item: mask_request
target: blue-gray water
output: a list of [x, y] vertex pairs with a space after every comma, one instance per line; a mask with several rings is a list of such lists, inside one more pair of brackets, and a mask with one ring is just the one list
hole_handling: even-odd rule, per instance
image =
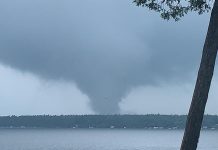
[[[0, 150], [175, 150], [179, 149], [180, 144], [183, 132], [182, 130], [139, 130], [121, 129], [123, 130], [115, 129], [0, 129]], [[201, 135], [199, 146], [198, 150], [218, 150], [218, 131], [203, 131]]]

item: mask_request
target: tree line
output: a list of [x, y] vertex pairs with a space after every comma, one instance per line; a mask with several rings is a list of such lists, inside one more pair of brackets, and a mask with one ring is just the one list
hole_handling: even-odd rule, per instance
[[[149, 114], [147, 115], [66, 115], [54, 116], [46, 115], [24, 116], [0, 116], [0, 128], [133, 128], [140, 129], [144, 128], [153, 129], [184, 129], [187, 116], [185, 115], [169, 115]], [[205, 115], [202, 128], [213, 129], [218, 129], [218, 116], [214, 115]]]

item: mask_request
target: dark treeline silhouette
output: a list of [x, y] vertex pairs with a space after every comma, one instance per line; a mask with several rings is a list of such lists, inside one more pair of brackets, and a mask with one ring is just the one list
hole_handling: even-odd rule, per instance
[[[185, 121], [187, 116], [183, 115], [155, 115], [151, 114], [149, 115], [69, 115], [53, 116], [47, 115], [25, 116], [0, 116], [0, 128], [141, 128], [162, 129], [184, 129], [185, 125]], [[203, 128], [214, 129], [218, 129], [218, 116], [212, 115], [206, 115], [203, 124]]]

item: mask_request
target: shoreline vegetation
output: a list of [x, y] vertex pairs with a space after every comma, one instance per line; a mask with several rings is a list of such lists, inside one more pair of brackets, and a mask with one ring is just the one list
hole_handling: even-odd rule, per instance
[[[185, 128], [185, 123], [187, 116], [185, 115], [169, 115], [151, 114], [146, 115], [62, 115], [58, 116], [54, 115], [45, 115], [23, 116], [14, 116], [16, 115], [8, 116], [0, 116], [0, 128], [4, 128], [10, 129], [17, 128], [21, 129], [30, 128], [70, 128], [74, 129], [78, 128], [91, 129], [95, 128], [124, 129], [154, 129], [156, 130], [161, 129], [176, 130]], [[218, 115], [205, 115], [202, 127], [202, 129], [207, 130], [218, 130]]]

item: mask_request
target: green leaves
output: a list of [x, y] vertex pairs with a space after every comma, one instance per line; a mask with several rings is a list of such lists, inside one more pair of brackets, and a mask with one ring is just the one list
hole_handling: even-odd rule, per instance
[[178, 21], [178, 20], [189, 12], [191, 11], [195, 11], [199, 13], [197, 14], [202, 14], [205, 12], [206, 12], [210, 11], [211, 7], [211, 6], [213, 3], [213, 1], [211, 0], [183, 0], [185, 1], [177, 0], [135, 0], [132, 2], [136, 3], [137, 6], [140, 6], [149, 8], [149, 9], [160, 13], [161, 17], [168, 20], [172, 18], [173, 19], [176, 21]]

